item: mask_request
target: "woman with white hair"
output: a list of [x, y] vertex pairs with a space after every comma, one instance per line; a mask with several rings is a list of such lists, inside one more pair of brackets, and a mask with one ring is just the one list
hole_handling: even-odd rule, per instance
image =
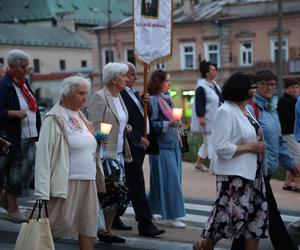
[[28, 82], [25, 76], [28, 71], [30, 55], [23, 51], [15, 49], [9, 51], [7, 58], [8, 71], [0, 81], [0, 131], [4, 132], [6, 138], [12, 145], [7, 156], [0, 158], [0, 190], [2, 194], [0, 197], [0, 206], [7, 210], [7, 213], [1, 214], [1, 217], [15, 222], [20, 222], [28, 220], [19, 209], [17, 198], [21, 197], [25, 197], [29, 195], [29, 186], [33, 179], [34, 165], [35, 143], [38, 137], [41, 121], [37, 103]]
[[86, 102], [86, 96], [90, 87], [90, 82], [86, 79], [80, 76], [72, 76], [65, 79], [63, 83], [64, 85], [60, 99], [49, 112], [45, 114], [41, 129], [41, 135], [37, 144], [35, 178], [35, 195], [37, 199], [48, 201], [49, 218], [53, 237], [61, 237], [65, 235], [75, 234], [79, 234], [79, 244], [81, 250], [92, 250], [94, 245], [97, 234], [97, 218], [99, 209], [98, 205], [97, 196], [96, 177], [97, 163], [96, 154], [97, 142], [94, 136], [94, 131], [92, 126], [80, 110]]
[[119, 237], [112, 234], [112, 225], [117, 209], [120, 208], [126, 207], [128, 202], [126, 188], [124, 184], [125, 182], [124, 161], [128, 162], [132, 161], [129, 145], [126, 138], [125, 133], [131, 131], [130, 125], [126, 125], [128, 121], [128, 115], [126, 107], [120, 95], [120, 92], [125, 89], [127, 77], [128, 65], [121, 63], [108, 63], [103, 69], [103, 80], [105, 87], [94, 94], [92, 98], [89, 113], [89, 118], [93, 125], [95, 130], [98, 130], [101, 122], [112, 124], [112, 129], [108, 138], [108, 140], [102, 140], [102, 144], [105, 144], [105, 153], [102, 157], [103, 167], [105, 178], [106, 193], [99, 196], [99, 200], [103, 210], [106, 224], [106, 232], [102, 234], [98, 235], [100, 241], [108, 243], [125, 243], [125, 239]]

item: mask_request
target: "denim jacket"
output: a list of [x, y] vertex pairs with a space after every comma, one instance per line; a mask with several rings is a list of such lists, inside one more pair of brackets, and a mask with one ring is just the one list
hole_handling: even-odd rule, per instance
[[294, 133], [295, 137], [298, 142], [300, 142], [300, 98], [298, 97], [295, 108], [295, 116]]
[[274, 99], [269, 100], [263, 97], [258, 94], [256, 94], [255, 102], [259, 109], [259, 115], [258, 120], [263, 130], [266, 147], [267, 161], [268, 171], [268, 175], [272, 175], [278, 169], [279, 165], [285, 168], [290, 171], [294, 171], [296, 165], [294, 159], [290, 157], [286, 141], [284, 139], [281, 133], [281, 128], [276, 108], [277, 106]]
[[157, 136], [157, 140], [159, 147], [160, 148], [164, 148], [168, 149], [175, 148], [179, 145], [179, 143], [177, 135], [176, 128], [172, 127], [169, 126], [170, 121], [164, 116], [159, 106], [159, 104], [155, 96], [150, 96], [150, 106], [151, 110], [150, 121], [155, 133]]

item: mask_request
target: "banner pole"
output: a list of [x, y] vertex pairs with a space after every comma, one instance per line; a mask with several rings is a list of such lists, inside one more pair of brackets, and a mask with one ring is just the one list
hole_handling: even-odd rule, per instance
[[148, 117], [147, 119], [148, 113], [148, 103], [145, 98], [145, 96], [147, 93], [147, 83], [148, 75], [147, 77], [148, 69], [148, 65], [145, 63], [143, 63], [144, 73], [144, 80], [143, 85], [144, 89], [143, 93], [144, 97], [143, 103], [144, 109], [144, 138], [147, 138], [147, 127], [148, 123], [147, 121]]

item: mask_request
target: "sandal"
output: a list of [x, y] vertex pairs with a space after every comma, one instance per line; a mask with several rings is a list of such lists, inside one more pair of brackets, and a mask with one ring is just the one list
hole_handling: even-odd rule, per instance
[[284, 190], [290, 191], [294, 189], [294, 187], [295, 186], [291, 185], [284, 184], [282, 188]]
[[292, 191], [296, 192], [300, 192], [300, 187], [294, 186], [292, 189]]
[[199, 170], [203, 172], [208, 172], [209, 171], [207, 167], [203, 164], [199, 164], [201, 165], [195, 165], [195, 169]]
[[193, 245], [193, 250], [204, 250], [203, 241], [196, 241]]

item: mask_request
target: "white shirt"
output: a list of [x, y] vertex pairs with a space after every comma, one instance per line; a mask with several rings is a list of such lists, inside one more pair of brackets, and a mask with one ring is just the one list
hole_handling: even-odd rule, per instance
[[38, 136], [38, 134], [36, 126], [36, 113], [30, 110], [26, 101], [19, 87], [18, 87], [14, 84], [13, 83], [14, 88], [15, 88], [20, 105], [20, 110], [25, 111], [27, 115], [26, 117], [21, 120], [21, 137], [22, 139], [27, 138], [33, 138]]
[[70, 162], [69, 175], [69, 180], [95, 180], [96, 174], [96, 162], [95, 155], [97, 143], [94, 137], [90, 132], [84, 123], [80, 118], [77, 112], [67, 109], [62, 107], [62, 111], [65, 121], [68, 135], [69, 155]]
[[113, 100], [116, 108], [117, 114], [118, 112], [119, 124], [120, 124], [119, 129], [120, 127], [118, 137], [117, 149], [116, 153], [120, 153], [123, 152], [124, 136], [124, 132], [126, 124], [126, 114], [124, 110], [120, 101], [119, 95], [118, 97], [112, 97]]

